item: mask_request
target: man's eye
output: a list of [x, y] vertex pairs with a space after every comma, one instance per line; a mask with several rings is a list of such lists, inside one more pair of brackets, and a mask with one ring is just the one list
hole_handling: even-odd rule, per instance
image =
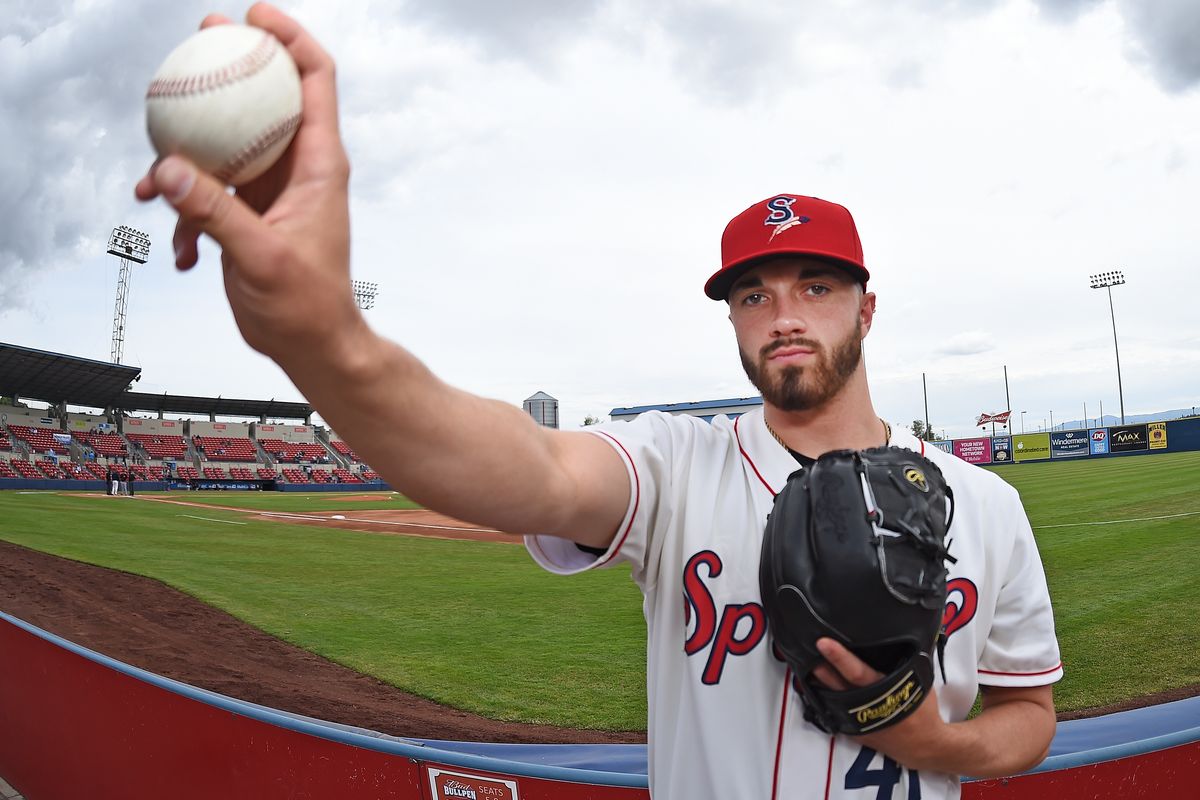
[[744, 305], [758, 305], [765, 301], [765, 296], [761, 293], [750, 293], [744, 297], [742, 301]]
[[831, 291], [829, 287], [824, 285], [816, 284], [811, 286], [810, 286], [808, 291], [812, 294], [819, 296], [825, 295]]

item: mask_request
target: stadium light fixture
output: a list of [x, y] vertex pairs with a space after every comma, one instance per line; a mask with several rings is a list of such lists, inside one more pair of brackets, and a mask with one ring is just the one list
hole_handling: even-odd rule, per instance
[[1122, 285], [1126, 282], [1123, 271], [1118, 270], [1100, 273], [1090, 276], [1091, 288], [1096, 289], [1104, 288], [1108, 293], [1116, 359], [1121, 420], [1123, 426], [1125, 422], [1125, 416], [1123, 400], [1123, 393], [1119, 357], [1119, 352], [1115, 322], [1115, 313], [1110, 289], [1114, 286]]
[[355, 303], [360, 310], [368, 310], [374, 307], [375, 301], [379, 291], [378, 283], [354, 280], [352, 286]]
[[110, 352], [111, 363], [119, 364], [122, 356], [131, 270], [132, 263], [145, 264], [149, 258], [150, 240], [148, 234], [123, 225], [113, 229], [108, 245], [107, 253], [117, 257], [121, 260], [113, 319], [113, 328]]

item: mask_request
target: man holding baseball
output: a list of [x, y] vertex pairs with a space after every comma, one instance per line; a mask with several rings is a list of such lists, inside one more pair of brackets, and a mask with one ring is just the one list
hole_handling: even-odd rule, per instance
[[[922, 452], [923, 443], [886, 425], [873, 410], [860, 349], [877, 308], [853, 220], [842, 206], [794, 193], [775, 194], [736, 214], [722, 238], [722, 260], [703, 288], [710, 299], [727, 302], [744, 369], [764, 396], [763, 409], [730, 421], [648, 414], [634, 420], [568, 433], [539, 427], [517, 407], [468, 394], [442, 382], [410, 353], [373, 333], [353, 301], [349, 272], [348, 160], [339, 136], [333, 61], [297, 23], [268, 5], [252, 7], [247, 22], [272, 32], [288, 49], [299, 68], [303, 90], [302, 122], [284, 159], [235, 194], [176, 155], [160, 161], [136, 187], [140, 200], [162, 197], [180, 214], [174, 241], [180, 270], [194, 267], [201, 233], [220, 243], [227, 297], [245, 341], [277, 362], [329, 423], [396, 488], [432, 510], [521, 535], [538, 564], [563, 574], [627, 560], [645, 597], [648, 640], [650, 785], [655, 798], [748, 797], [951, 798], [959, 795], [958, 775], [1001, 776], [1026, 770], [1044, 759], [1055, 728], [1051, 686], [1062, 674], [1044, 575], [1029, 525], [1015, 492], [996, 477], [935, 450], [922, 453], [943, 472], [955, 500], [941, 670], [935, 689], [899, 723], [864, 735], [829, 734], [806, 718], [788, 667], [772, 649], [761, 606], [757, 574], [763, 529], [775, 496], [799, 467], [832, 450], [894, 446]], [[813, 674], [825, 687], [840, 691], [871, 685], [881, 674], [828, 637], [816, 643], [826, 662]], [[966, 719], [980, 691], [983, 712]]]

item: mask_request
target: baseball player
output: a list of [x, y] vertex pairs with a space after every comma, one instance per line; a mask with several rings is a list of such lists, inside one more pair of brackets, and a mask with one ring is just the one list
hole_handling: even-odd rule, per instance
[[[707, 297], [726, 302], [746, 373], [763, 394], [763, 408], [730, 421], [646, 414], [633, 421], [568, 432], [540, 428], [518, 408], [446, 386], [408, 351], [373, 334], [353, 301], [349, 277], [348, 162], [339, 137], [333, 61], [296, 22], [263, 3], [249, 10], [248, 23], [271, 30], [289, 49], [301, 72], [304, 90], [303, 122], [283, 162], [234, 194], [178, 156], [162, 160], [137, 186], [139, 199], [165, 198], [180, 215], [175, 241], [179, 269], [195, 266], [198, 235], [207, 233], [222, 246], [227, 297], [246, 342], [278, 362], [327, 421], [396, 488], [429, 508], [526, 537], [527, 548], [542, 567], [565, 574], [627, 561], [642, 592], [648, 630], [649, 776], [655, 798], [950, 798], [959, 796], [959, 775], [998, 776], [1026, 770], [1045, 757], [1055, 726], [1051, 685], [1062, 675], [1047, 588], [1032, 533], [1015, 491], [998, 479], [883, 423], [872, 406], [860, 349], [876, 311], [854, 221], [843, 207], [798, 194], [776, 194], [736, 215], [723, 235], [721, 268], [704, 284]], [[758, 572], [763, 530], [774, 496], [798, 467], [833, 449], [863, 450], [886, 444], [919, 451], [939, 466], [956, 499], [945, 615], [944, 674], [918, 709], [890, 727], [861, 736], [829, 735], [805, 720], [788, 668], [773, 650], [760, 599]], [[833, 639], [821, 639], [817, 680], [834, 691], [871, 685], [882, 675]], [[983, 711], [968, 721], [967, 713], [981, 690]]]

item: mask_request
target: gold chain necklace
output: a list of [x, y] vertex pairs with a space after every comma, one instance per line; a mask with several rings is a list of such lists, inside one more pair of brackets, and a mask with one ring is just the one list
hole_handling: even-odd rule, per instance
[[[791, 451], [791, 449], [784, 441], [767, 420], [764, 413], [764, 422], [768, 430], [779, 444], [787, 450]], [[878, 419], [884, 427], [885, 435], [885, 441], [884, 446], [889, 445], [892, 434], [892, 431], [889, 423], [881, 418]]]

